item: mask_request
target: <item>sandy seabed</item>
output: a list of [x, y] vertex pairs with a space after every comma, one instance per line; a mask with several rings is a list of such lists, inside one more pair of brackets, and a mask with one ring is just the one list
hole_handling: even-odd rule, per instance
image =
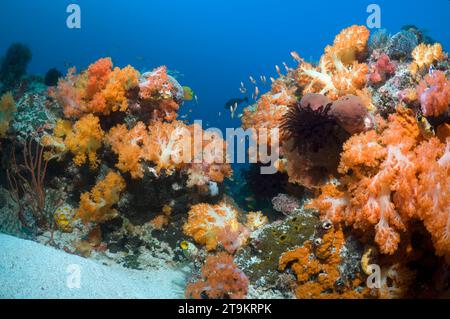
[[183, 273], [169, 268], [154, 270], [134, 270], [125, 268], [119, 265], [115, 266], [105, 266], [93, 260], [80, 257], [35, 242], [14, 237], [8, 235], [0, 234], [0, 298], [121, 298], [183, 298], [184, 284], [185, 279]]

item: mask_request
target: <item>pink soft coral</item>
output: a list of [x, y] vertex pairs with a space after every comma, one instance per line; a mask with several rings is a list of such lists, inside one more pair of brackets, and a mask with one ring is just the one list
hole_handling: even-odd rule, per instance
[[370, 65], [370, 69], [369, 80], [371, 83], [376, 84], [386, 81], [387, 77], [390, 75], [394, 74], [396, 70], [396, 65], [392, 62], [390, 60], [389, 56], [384, 53], [382, 53], [376, 62]]
[[424, 80], [420, 82], [417, 88], [417, 92], [421, 105], [423, 114], [426, 116], [431, 116], [435, 117], [440, 115], [446, 113], [450, 104], [450, 80], [447, 80], [445, 73], [441, 71], [436, 71], [431, 74], [426, 75]]
[[247, 277], [237, 266], [234, 262], [232, 256], [222, 252], [214, 256], [208, 256], [204, 265], [202, 268], [201, 280], [197, 282], [188, 284], [186, 291], [186, 297], [198, 299], [205, 298], [211, 298], [215, 299], [220, 298], [241, 299], [246, 297], [248, 290], [249, 281]]

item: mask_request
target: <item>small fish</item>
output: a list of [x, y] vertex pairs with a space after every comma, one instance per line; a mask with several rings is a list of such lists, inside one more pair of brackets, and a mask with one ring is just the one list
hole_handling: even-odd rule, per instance
[[245, 201], [249, 201], [247, 202], [252, 201], [254, 200], [254, 197], [252, 196], [248, 196], [250, 197], [247, 197], [246, 196]]
[[219, 118], [222, 114], [221, 112], [218, 112], [218, 113]]
[[245, 94], [247, 91], [248, 90], [244, 87], [240, 87], [239, 90], [242, 94]]
[[293, 51], [290, 53], [293, 58], [296, 62], [301, 63], [303, 62], [303, 60], [299, 55], [297, 52]]
[[430, 123], [428, 121], [425, 116], [420, 115], [417, 118], [419, 125], [419, 127], [422, 132], [424, 136], [426, 136], [430, 137], [434, 135], [434, 130]]
[[275, 67], [276, 71], [279, 76], [282, 76], [281, 71], [278, 65], [275, 65]]
[[435, 68], [433, 64], [431, 64], [429, 70], [429, 74], [432, 75], [436, 69]]
[[251, 83], [256, 84], [256, 80], [251, 76], [249, 76], [249, 78], [251, 82]]
[[266, 77], [263, 75], [260, 76], [261, 81], [265, 86], [266, 84], [267, 80], [266, 82]]
[[253, 95], [253, 100], [254, 98], [255, 102], [260, 92], [258, 87], [256, 85], [255, 90], [255, 91]]
[[197, 105], [198, 105], [198, 99], [197, 95], [194, 95], [194, 98]]
[[241, 80], [241, 84], [240, 82], [242, 88], [244, 88], [245, 87], [243, 82]]
[[286, 71], [289, 72], [290, 70], [290, 69], [285, 62], [282, 62], [283, 65]]
[[274, 81], [276, 80], [272, 77], [270, 77], [271, 84], [272, 83], [276, 82]]
[[237, 103], [239, 105], [243, 103], [247, 103], [247, 105], [249, 101], [248, 97], [243, 97], [245, 98], [233, 98], [229, 100], [225, 103], [225, 109], [230, 109], [230, 107], [235, 105]]
[[189, 243], [187, 241], [183, 241], [180, 243], [180, 247], [184, 250], [187, 250], [189, 247]]
[[182, 119], [186, 119], [188, 115], [186, 114], [182, 115], [180, 118]]
[[238, 106], [238, 102], [235, 102], [234, 105], [230, 106], [231, 118], [234, 119], [234, 115], [236, 111]]

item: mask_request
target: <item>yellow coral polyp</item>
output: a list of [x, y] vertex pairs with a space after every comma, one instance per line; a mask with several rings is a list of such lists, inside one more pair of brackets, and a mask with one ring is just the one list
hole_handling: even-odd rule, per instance
[[117, 210], [111, 207], [119, 202], [121, 192], [126, 188], [125, 180], [118, 174], [114, 172], [109, 172], [103, 180], [99, 181], [90, 192], [83, 193], [80, 198], [80, 204], [75, 216], [79, 217], [84, 223], [93, 222], [104, 222], [112, 219], [118, 215]]

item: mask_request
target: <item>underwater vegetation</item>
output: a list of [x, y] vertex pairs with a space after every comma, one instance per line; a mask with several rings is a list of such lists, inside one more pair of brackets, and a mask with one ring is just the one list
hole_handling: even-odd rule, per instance
[[[40, 242], [72, 254], [134, 269], [190, 267], [185, 289], [185, 298], [372, 298], [449, 297], [450, 284], [450, 59], [444, 49], [415, 26], [407, 26], [392, 36], [381, 30], [372, 34], [365, 26], [354, 25], [342, 30], [325, 49], [318, 63], [307, 63], [298, 52], [290, 53], [298, 65], [283, 72], [277, 67], [278, 78], [272, 80], [270, 91], [254, 94], [255, 103], [249, 104], [248, 98], [230, 100], [229, 107], [243, 101], [247, 103], [241, 118], [242, 129], [253, 129], [253, 138], [260, 142], [258, 132], [264, 129], [280, 129], [280, 141], [270, 138], [266, 141], [279, 154], [274, 175], [259, 174], [264, 158], [235, 173], [227, 160], [227, 142], [221, 137], [179, 117], [180, 109], [196, 95], [191, 88], [181, 83], [163, 65], [142, 73], [132, 66], [115, 66], [111, 58], [104, 56], [83, 69], [70, 68], [65, 75], [52, 68], [44, 77], [26, 75], [26, 66], [32, 55], [24, 45], [14, 44], [6, 53], [0, 71], [3, 92], [0, 99], [0, 231]], [[380, 268], [378, 287], [366, 285], [374, 264]], [[199, 146], [192, 137], [199, 135], [203, 143]]]

